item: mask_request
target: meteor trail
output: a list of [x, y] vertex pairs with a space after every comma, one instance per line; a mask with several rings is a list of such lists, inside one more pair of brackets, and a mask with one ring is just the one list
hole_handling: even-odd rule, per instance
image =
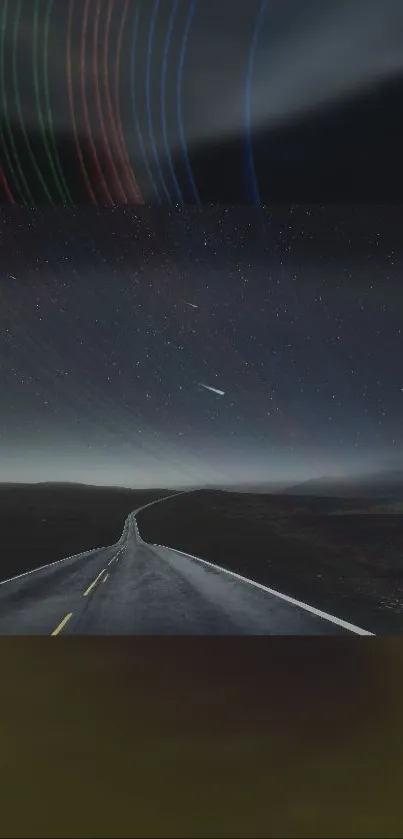
[[221, 396], [225, 395], [225, 391], [209, 386], [206, 385], [202, 383], [199, 383], [200, 386], [220, 396]]

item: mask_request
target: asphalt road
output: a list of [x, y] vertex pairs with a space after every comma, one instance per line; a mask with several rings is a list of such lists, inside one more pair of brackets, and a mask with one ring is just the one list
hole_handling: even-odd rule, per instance
[[35, 570], [0, 584], [0, 635], [320, 635], [373, 634], [292, 599], [203, 561], [164, 547], [144, 543], [139, 536], [135, 511], [127, 517], [120, 541], [115, 545], [90, 551]]

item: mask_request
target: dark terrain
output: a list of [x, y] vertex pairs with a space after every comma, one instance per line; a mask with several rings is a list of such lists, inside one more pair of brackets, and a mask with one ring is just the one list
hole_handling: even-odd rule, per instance
[[0, 530], [1, 536], [0, 581], [10, 577], [69, 556], [99, 547], [113, 545], [120, 538], [127, 515], [140, 506], [172, 492], [165, 490], [137, 490], [69, 484], [4, 484], [0, 485]]
[[349, 499], [287, 495], [257, 495], [204, 490], [172, 499], [143, 511], [138, 516], [139, 533], [145, 541], [161, 544], [204, 558], [376, 633], [402, 634], [403, 627], [403, 504], [389, 499]]
[[[167, 546], [211, 561], [376, 633], [403, 634], [403, 503], [394, 499], [368, 498], [332, 498], [304, 495], [243, 493], [209, 490], [199, 490], [164, 501], [139, 513], [137, 517], [140, 535], [147, 542]], [[0, 580], [84, 551], [115, 544], [121, 535], [127, 514], [142, 505], [171, 494], [173, 490], [136, 490], [66, 484], [0, 485], [0, 510], [1, 544]]]

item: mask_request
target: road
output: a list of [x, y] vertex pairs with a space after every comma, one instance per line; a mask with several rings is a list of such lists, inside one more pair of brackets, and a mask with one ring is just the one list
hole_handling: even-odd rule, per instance
[[136, 514], [162, 498], [131, 513], [126, 520], [121, 538], [116, 545], [85, 552], [24, 574], [0, 584], [0, 635], [265, 635], [318, 635], [373, 634], [293, 599], [199, 559], [162, 546], [146, 544], [139, 536]]

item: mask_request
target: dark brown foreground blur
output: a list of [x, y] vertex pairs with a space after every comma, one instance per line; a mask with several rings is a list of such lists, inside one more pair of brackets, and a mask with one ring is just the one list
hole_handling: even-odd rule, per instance
[[402, 787], [403, 778], [403, 640], [358, 639], [105, 639], [60, 638], [54, 639], [0, 639], [1, 692], [0, 707], [0, 786], [2, 793], [0, 832], [1, 837], [157, 837], [401, 837], [403, 833]]

